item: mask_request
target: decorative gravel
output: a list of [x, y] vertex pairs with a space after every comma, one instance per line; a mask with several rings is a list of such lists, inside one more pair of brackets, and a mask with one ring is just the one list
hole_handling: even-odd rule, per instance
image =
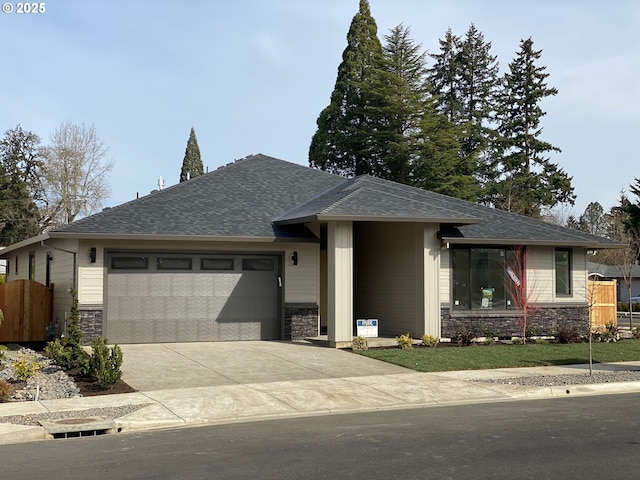
[[475, 380], [481, 382], [499, 384], [507, 384], [537, 387], [552, 386], [577, 385], [640, 381], [640, 370], [617, 370], [613, 371], [593, 371], [592, 377], [588, 373], [574, 374], [548, 375], [536, 375], [517, 377], [489, 379]]
[[[12, 401], [33, 401], [37, 386], [39, 387], [38, 400], [73, 398], [81, 397], [79, 390], [73, 379], [47, 357], [30, 349], [24, 348], [19, 345], [8, 345], [9, 350], [5, 352], [6, 361], [0, 364], [0, 380], [16, 379], [12, 363], [20, 354], [33, 354], [42, 366], [38, 373], [37, 384], [34, 379], [28, 382], [25, 389], [15, 392]], [[56, 420], [66, 418], [104, 417], [113, 419], [121, 417], [136, 411], [147, 405], [143, 404], [89, 409], [73, 411], [52, 412], [24, 415], [0, 416], [0, 422], [33, 426], [39, 426], [39, 420]]]
[[36, 378], [29, 379], [25, 389], [17, 391], [13, 398], [14, 401], [32, 401], [39, 386], [38, 396], [38, 400], [43, 400], [81, 397], [80, 393], [73, 379], [67, 375], [64, 371], [49, 358], [30, 349], [22, 347], [18, 345], [9, 345], [9, 350], [5, 352], [6, 361], [0, 365], [0, 380], [14, 380], [17, 378], [12, 365], [13, 361], [20, 355], [34, 355], [36, 360], [42, 365]]

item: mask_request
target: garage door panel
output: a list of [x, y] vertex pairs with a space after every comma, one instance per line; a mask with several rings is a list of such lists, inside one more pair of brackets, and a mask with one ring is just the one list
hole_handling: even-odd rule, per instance
[[[203, 271], [189, 272], [107, 272], [107, 307], [105, 311], [105, 332], [111, 341], [122, 343], [170, 342], [195, 341], [279, 339], [280, 320], [277, 269], [268, 271], [240, 271], [242, 265], [241, 256], [228, 256], [234, 259], [235, 271], [208, 272]], [[148, 254], [150, 266], [157, 264], [152, 256]], [[266, 257], [273, 259], [272, 265], [277, 265], [278, 257]], [[201, 261], [195, 259], [192, 263], [199, 266]]]

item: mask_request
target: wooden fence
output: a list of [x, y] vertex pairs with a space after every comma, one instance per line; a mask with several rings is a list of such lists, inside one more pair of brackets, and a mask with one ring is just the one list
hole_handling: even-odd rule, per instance
[[53, 283], [50, 288], [31, 280], [14, 280], [0, 285], [0, 308], [5, 316], [0, 325], [0, 342], [21, 342], [46, 341], [48, 337], [47, 332], [47, 327], [53, 318]]
[[616, 279], [609, 281], [588, 281], [588, 300], [590, 307], [590, 323], [592, 331], [603, 332], [607, 324], [613, 323], [617, 327], [617, 306]]

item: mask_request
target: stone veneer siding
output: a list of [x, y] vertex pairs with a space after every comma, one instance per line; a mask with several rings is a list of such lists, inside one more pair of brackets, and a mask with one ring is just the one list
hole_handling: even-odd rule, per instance
[[[285, 304], [285, 325], [284, 340], [294, 340], [318, 336], [318, 306], [315, 304]], [[80, 327], [83, 333], [83, 343], [88, 344], [95, 338], [101, 337], [103, 332], [103, 310], [95, 308], [84, 309], [79, 308], [80, 322]]]
[[103, 332], [103, 310], [100, 308], [91, 308], [87, 309], [79, 308], [79, 324], [83, 334], [83, 344], [88, 345], [95, 338], [101, 337]]
[[284, 328], [284, 340], [295, 340], [318, 336], [318, 318], [319, 312], [318, 305], [314, 304], [309, 304], [291, 303], [284, 306], [285, 313]]
[[[467, 311], [452, 311], [447, 307], [442, 307], [441, 312], [442, 323], [441, 332], [442, 338], [455, 338], [460, 328], [465, 328], [479, 337], [485, 336], [490, 332], [495, 336], [502, 338], [521, 337], [522, 333], [519, 323], [519, 317], [514, 313], [503, 311], [489, 312]], [[555, 334], [562, 328], [576, 329], [581, 334], [588, 334], [588, 306], [540, 306], [531, 316], [528, 321], [528, 329], [535, 328], [535, 335], [546, 336], [551, 336]]]

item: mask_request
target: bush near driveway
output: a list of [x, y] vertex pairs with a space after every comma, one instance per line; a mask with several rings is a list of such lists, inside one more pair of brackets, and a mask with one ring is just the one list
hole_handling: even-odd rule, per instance
[[[573, 344], [479, 345], [468, 347], [420, 348], [409, 350], [396, 348], [390, 349], [370, 349], [359, 354], [421, 372], [430, 372], [539, 366], [585, 364], [589, 363], [589, 343], [575, 343]], [[594, 363], [640, 361], [640, 340], [633, 339], [614, 343], [596, 343], [592, 345]]]

